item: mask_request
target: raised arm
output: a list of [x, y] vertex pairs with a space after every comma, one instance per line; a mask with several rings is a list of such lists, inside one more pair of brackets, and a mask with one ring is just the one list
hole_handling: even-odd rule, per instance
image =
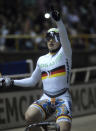
[[58, 30], [59, 28], [60, 41], [62, 46], [64, 50], [65, 55], [68, 57], [72, 55], [72, 51], [70, 41], [69, 41], [66, 29], [61, 19], [60, 21], [56, 22], [57, 24]]
[[64, 23], [63, 23], [61, 18], [60, 17], [60, 13], [58, 11], [54, 10], [52, 10], [52, 17], [56, 22], [57, 28], [59, 29], [60, 41], [62, 46], [64, 50], [64, 52], [66, 56], [66, 57], [70, 57], [72, 55], [72, 51], [70, 41], [69, 41], [66, 29]]

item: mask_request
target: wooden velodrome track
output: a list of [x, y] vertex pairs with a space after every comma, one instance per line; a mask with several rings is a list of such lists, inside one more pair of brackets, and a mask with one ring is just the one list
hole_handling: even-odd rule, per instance
[[[84, 116], [76, 118], [73, 118], [72, 125], [72, 130], [70, 131], [96, 131], [96, 114], [93, 115], [85, 116]], [[18, 129], [5, 130], [8, 131], [24, 131], [24, 128], [16, 128]]]

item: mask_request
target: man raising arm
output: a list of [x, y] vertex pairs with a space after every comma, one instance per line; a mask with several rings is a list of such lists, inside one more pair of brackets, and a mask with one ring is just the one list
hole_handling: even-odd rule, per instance
[[[72, 63], [72, 51], [70, 43], [68, 39], [67, 33], [64, 25], [61, 19], [60, 14], [58, 11], [54, 10], [52, 10], [51, 15], [54, 20], [55, 20], [57, 27], [58, 28], [52, 28], [47, 31], [46, 36], [47, 44], [49, 51], [49, 53], [43, 56], [39, 57], [36, 67], [31, 77], [19, 80], [11, 80], [6, 79], [2, 80], [2, 84], [8, 86], [12, 85], [24, 87], [33, 86], [40, 80], [40, 77], [42, 79], [43, 87], [43, 94], [41, 98], [30, 105], [27, 110], [25, 114], [25, 118], [28, 123], [31, 122], [39, 122], [43, 120], [43, 121], [53, 114], [55, 111], [56, 117], [56, 122], [60, 127], [60, 131], [69, 131], [71, 130], [72, 112], [72, 103], [71, 96], [69, 91], [70, 85], [71, 61]], [[37, 129], [37, 131], [41, 130], [39, 129]], [[31, 129], [34, 130], [36, 131], [36, 129]]]

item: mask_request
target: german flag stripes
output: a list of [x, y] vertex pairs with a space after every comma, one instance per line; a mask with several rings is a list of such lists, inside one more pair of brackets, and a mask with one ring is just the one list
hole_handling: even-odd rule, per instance
[[[42, 73], [42, 80], [47, 79], [45, 78], [50, 78], [54, 77], [63, 76], [66, 74], [65, 65], [64, 65], [62, 66], [61, 66], [46, 72], [44, 70]], [[48, 72], [48, 73], [47, 74], [47, 72]]]

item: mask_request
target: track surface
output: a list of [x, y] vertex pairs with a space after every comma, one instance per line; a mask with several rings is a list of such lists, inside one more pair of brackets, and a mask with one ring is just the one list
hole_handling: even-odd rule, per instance
[[[94, 115], [87, 116], [76, 118], [74, 118], [72, 122], [72, 130], [70, 131], [96, 131], [96, 114]], [[7, 131], [24, 131], [24, 128], [16, 128], [18, 129], [6, 130]]]

